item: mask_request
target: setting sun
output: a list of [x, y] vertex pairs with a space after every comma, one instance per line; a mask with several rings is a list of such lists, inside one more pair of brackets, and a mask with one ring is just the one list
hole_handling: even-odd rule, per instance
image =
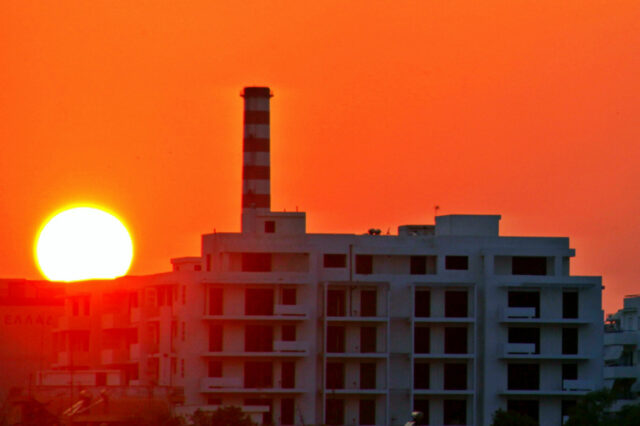
[[35, 257], [42, 273], [48, 280], [63, 281], [75, 281], [89, 279], [109, 279], [124, 275], [129, 269], [133, 255], [133, 247], [131, 238], [126, 228], [119, 219], [109, 213], [93, 207], [75, 207], [60, 212], [47, 221], [36, 238]]

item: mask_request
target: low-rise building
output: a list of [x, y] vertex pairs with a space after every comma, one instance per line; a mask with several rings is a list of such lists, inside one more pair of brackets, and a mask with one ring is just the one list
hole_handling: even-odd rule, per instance
[[629, 295], [624, 298], [623, 309], [607, 317], [607, 322], [605, 326], [604, 345], [604, 370], [603, 377], [605, 386], [615, 390], [621, 398], [615, 405], [614, 410], [628, 403], [639, 403], [638, 397], [640, 393], [640, 295]]

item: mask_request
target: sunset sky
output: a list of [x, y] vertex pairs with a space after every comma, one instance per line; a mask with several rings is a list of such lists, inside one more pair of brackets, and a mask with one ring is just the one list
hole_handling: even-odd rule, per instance
[[640, 1], [624, 1], [241, 1], [5, 1], [0, 3], [0, 278], [41, 278], [32, 255], [34, 237], [43, 220], [66, 204], [85, 202], [102, 205], [119, 214], [133, 234], [136, 253], [131, 274], [145, 274], [169, 270], [169, 258], [199, 254], [201, 233], [240, 230], [242, 87], [250, 85], [269, 85], [276, 96], [272, 100], [272, 209], [307, 211], [308, 231], [361, 233], [372, 227], [395, 233], [398, 224], [433, 223], [434, 205], [440, 205], [439, 214], [502, 214], [502, 235], [569, 236], [577, 254], [572, 264], [572, 274], [603, 275], [605, 311], [617, 310], [625, 294], [640, 293]]

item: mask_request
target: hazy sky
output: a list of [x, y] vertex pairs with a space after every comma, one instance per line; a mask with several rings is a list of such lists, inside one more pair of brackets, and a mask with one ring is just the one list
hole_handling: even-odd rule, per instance
[[309, 232], [363, 232], [372, 227], [394, 231], [399, 224], [433, 223], [434, 205], [441, 205], [440, 214], [488, 213], [502, 215], [502, 235], [569, 236], [577, 255], [572, 264], [572, 274], [603, 275], [605, 310], [617, 310], [623, 295], [640, 291], [639, 228], [640, 196], [640, 3], [636, 1], [322, 1], [96, 1], [0, 2], [0, 277], [39, 278], [31, 251], [37, 229], [49, 214], [64, 205], [83, 201], [101, 204], [119, 213], [132, 231], [137, 251], [131, 273], [142, 274], [169, 270], [169, 258], [199, 254], [201, 233], [239, 230], [241, 185], [242, 87], [268, 84], [276, 94], [272, 101], [272, 209], [307, 210]]

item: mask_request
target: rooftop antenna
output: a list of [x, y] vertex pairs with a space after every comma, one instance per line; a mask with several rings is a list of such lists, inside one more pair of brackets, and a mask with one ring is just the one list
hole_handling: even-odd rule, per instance
[[436, 217], [440, 208], [440, 206], [439, 205], [435, 205], [434, 208], [434, 218]]

